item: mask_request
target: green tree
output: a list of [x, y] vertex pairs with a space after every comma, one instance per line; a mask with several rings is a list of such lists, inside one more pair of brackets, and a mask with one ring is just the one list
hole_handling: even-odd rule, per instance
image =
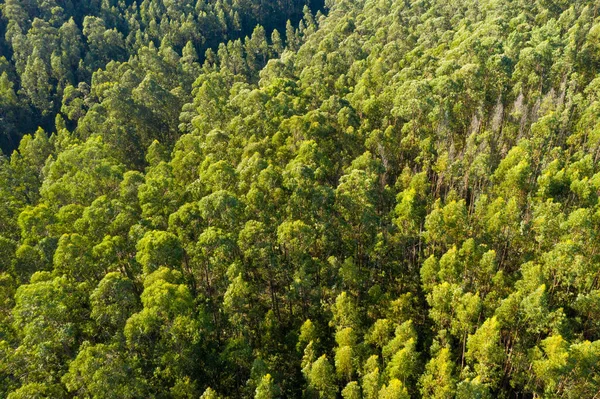
[[273, 379], [270, 374], [265, 374], [262, 378], [259, 384], [256, 389], [255, 396], [254, 394], [255, 399], [273, 399], [279, 397], [279, 391], [278, 386], [274, 383]]
[[396, 379], [391, 379], [388, 385], [384, 385], [379, 392], [379, 399], [406, 399], [410, 397], [404, 386], [400, 380]]
[[61, 378], [69, 392], [92, 398], [109, 398], [113, 397], [134, 398], [147, 395], [148, 389], [147, 383], [141, 375], [140, 370], [132, 362], [132, 358], [128, 357], [123, 348], [101, 344], [92, 345], [86, 342], [80, 347], [77, 357], [70, 363], [68, 372]]
[[136, 259], [143, 267], [144, 273], [148, 274], [152, 273], [162, 266], [169, 267], [180, 270], [183, 257], [183, 250], [178, 237], [169, 232], [154, 230], [148, 232], [140, 239], [136, 245]]
[[455, 391], [456, 381], [453, 375], [454, 369], [454, 364], [450, 356], [450, 352], [449, 348], [442, 348], [426, 365], [425, 373], [420, 377], [421, 394], [426, 397], [441, 399], [454, 397]]
[[111, 338], [122, 332], [124, 326], [128, 318], [139, 309], [139, 301], [134, 283], [130, 280], [117, 272], [112, 272], [106, 274], [91, 294], [90, 299], [91, 310], [90, 316], [96, 323], [98, 328], [101, 332], [101, 336], [107, 338]]
[[20, 345], [15, 350], [13, 360], [22, 365], [19, 369], [13, 370], [17, 378], [25, 384], [34, 383], [44, 383], [49, 384], [49, 388], [60, 381], [60, 376], [65, 372], [68, 361], [76, 355], [77, 350], [87, 326], [88, 310], [86, 285], [73, 283], [65, 277], [53, 277], [47, 272], [38, 272], [32, 276], [30, 284], [20, 286], [15, 295], [15, 305], [12, 311], [13, 317], [13, 326], [20, 340]]
[[305, 375], [309, 384], [309, 388], [313, 389], [317, 394], [319, 398], [335, 398], [338, 389], [335, 383], [334, 374], [335, 376], [334, 370], [327, 358], [326, 355], [323, 355], [310, 365], [310, 370]]
[[478, 331], [468, 337], [466, 359], [474, 364], [474, 369], [480, 378], [482, 383], [487, 383], [494, 387], [502, 376], [502, 366], [506, 356], [500, 340], [500, 325], [496, 318], [492, 317], [491, 319], [487, 319], [477, 330]]
[[182, 278], [181, 273], [162, 267], [147, 275], [144, 280], [144, 290], [141, 296], [143, 308], [140, 312], [134, 314], [127, 320], [124, 330], [127, 347], [139, 362], [143, 378], [158, 378], [161, 382], [160, 386], [152, 386], [160, 392], [167, 392], [170, 388], [174, 389], [193, 374], [199, 352], [200, 335], [202, 330], [197, 318], [193, 298], [187, 286], [181, 284]]

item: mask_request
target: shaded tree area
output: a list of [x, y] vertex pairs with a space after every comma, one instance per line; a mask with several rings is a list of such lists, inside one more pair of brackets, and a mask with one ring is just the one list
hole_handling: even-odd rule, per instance
[[[0, 121], [0, 147], [5, 154], [9, 154], [16, 148], [21, 137], [34, 131], [39, 125], [47, 131], [54, 131], [55, 116], [63, 112], [61, 104], [72, 101], [73, 89], [83, 85], [90, 85], [94, 73], [111, 62], [124, 62], [137, 57], [144, 48], [150, 46], [169, 50], [179, 57], [189, 57], [192, 50], [197, 56], [196, 61], [203, 62], [206, 49], [215, 49], [222, 43], [250, 36], [257, 25], [263, 26], [269, 36], [276, 29], [284, 35], [287, 20], [296, 25], [303, 17], [303, 7], [310, 6], [317, 10], [324, 6], [321, 1], [287, 0], [279, 2], [225, 1], [210, 2], [189, 0], [181, 1], [158, 0], [96, 1], [75, 2], [69, 1], [32, 1], [6, 0], [1, 3], [0, 34], [0, 105], [3, 111]], [[181, 91], [190, 92], [190, 84], [179, 87]], [[69, 127], [77, 125], [74, 120]]]

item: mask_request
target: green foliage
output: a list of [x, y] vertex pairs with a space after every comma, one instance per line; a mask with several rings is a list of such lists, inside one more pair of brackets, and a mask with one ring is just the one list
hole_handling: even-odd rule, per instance
[[396, 379], [391, 379], [388, 385], [384, 385], [379, 392], [379, 399], [407, 399], [410, 397], [408, 393], [400, 380]]
[[139, 307], [139, 299], [136, 292], [136, 287], [132, 281], [117, 272], [112, 272], [105, 275], [98, 285], [90, 295], [90, 301], [91, 309], [90, 316], [96, 323], [98, 328], [102, 333], [101, 335], [109, 338], [121, 333], [127, 320]]
[[323, 355], [309, 365], [309, 369], [305, 375], [308, 382], [309, 389], [315, 391], [319, 398], [334, 398], [337, 390], [334, 378], [334, 370], [327, 358], [326, 355]]
[[[250, 1], [217, 4], [186, 1], [179, 3], [157, 0], [144, 3], [88, 1], [81, 3], [34, 0], [23, 3], [10, 0], [2, 10], [0, 50], [5, 57], [0, 58], [0, 104], [5, 112], [0, 122], [0, 142], [2, 150], [7, 154], [17, 147], [19, 139], [40, 125], [50, 129], [58, 112], [64, 113], [70, 121], [79, 122], [87, 110], [100, 102], [110, 107], [114, 101], [90, 95], [89, 84], [97, 83], [98, 71], [117, 63], [125, 65], [144, 58], [144, 49], [159, 47], [164, 66], [168, 65], [174, 77], [166, 87], [145, 73], [136, 83], [139, 100], [131, 115], [134, 119], [143, 113], [147, 118], [155, 105], [170, 107], [175, 113], [174, 124], [181, 105], [178, 91], [189, 90], [201, 69], [199, 54], [216, 47], [222, 42], [238, 43], [243, 56], [237, 63], [243, 63], [249, 79], [255, 80], [267, 59], [282, 52], [282, 44], [277, 29], [284, 31], [286, 21], [292, 19], [296, 25], [303, 16], [313, 21], [303, 9], [307, 3], [303, 1], [279, 2], [267, 5]], [[132, 88], [124, 84], [115, 91], [132, 93]], [[160, 112], [153, 115], [154, 123], [167, 113]], [[154, 127], [156, 136], [166, 133], [159, 131], [166, 125]], [[229, 63], [226, 57], [230, 51], [219, 60], [224, 65]], [[266, 41], [267, 33], [272, 34], [271, 44]], [[128, 128], [141, 127], [128, 123]], [[247, 36], [243, 43], [239, 40]]]
[[256, 389], [254, 397], [256, 399], [276, 399], [279, 395], [279, 390], [277, 386], [274, 382], [270, 374], [266, 374], [262, 378], [259, 384]]
[[456, 381], [453, 375], [455, 366], [450, 356], [450, 350], [447, 348], [442, 348], [426, 365], [425, 373], [421, 377], [420, 381], [421, 389], [421, 394], [425, 397], [440, 399], [450, 398], [454, 397], [454, 393]]
[[178, 238], [169, 232], [153, 230], [148, 232], [140, 239], [136, 245], [136, 260], [142, 265], [144, 273], [149, 274], [155, 271], [162, 266], [170, 267], [179, 270], [183, 255], [183, 251]]
[[139, 370], [131, 363], [132, 359], [127, 357], [121, 348], [102, 344], [92, 345], [86, 342], [81, 346], [77, 357], [69, 364], [69, 372], [62, 377], [62, 381], [70, 392], [74, 392], [78, 395], [95, 398], [109, 398], [114, 397], [133, 398], [144, 396], [147, 391], [147, 383], [140, 375]]
[[325, 1], [233, 1], [151, 0], [137, 1], [5, 0], [0, 6], [0, 148], [0, 268], [0, 398], [42, 397], [256, 398], [591, 398], [600, 391], [598, 364], [600, 335], [600, 94], [600, 30], [594, 1]]

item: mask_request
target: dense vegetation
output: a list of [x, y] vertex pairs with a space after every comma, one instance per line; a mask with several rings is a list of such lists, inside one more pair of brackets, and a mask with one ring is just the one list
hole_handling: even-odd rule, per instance
[[[153, 63], [146, 47], [159, 48], [164, 62], [175, 64], [181, 56], [183, 65], [190, 65], [208, 49], [217, 50], [219, 44], [232, 40], [222, 51], [230, 53], [233, 58], [243, 57], [244, 50], [256, 51], [243, 46], [236, 40], [255, 34], [252, 44], [264, 44], [265, 28], [269, 33], [276, 29], [284, 33], [288, 19], [297, 23], [303, 15], [303, 6], [322, 7], [318, 0], [280, 0], [269, 2], [246, 0], [219, 0], [215, 2], [187, 0], [88, 0], [84, 1], [62, 0], [3, 0], [0, 5], [4, 19], [0, 24], [0, 103], [4, 111], [0, 123], [0, 146], [7, 154], [12, 151], [23, 133], [29, 133], [39, 126], [53, 130], [55, 115], [60, 112], [75, 123], [97, 98], [89, 96], [91, 75], [100, 68], [111, 71], [111, 64], [124, 62]], [[153, 81], [163, 89], [171, 91], [178, 88], [178, 102], [189, 102], [192, 84], [199, 71], [184, 69], [185, 78]], [[265, 62], [264, 48], [248, 62], [246, 69], [235, 72], [248, 75], [262, 68]], [[176, 65], [161, 65], [158, 74], [175, 74]], [[281, 37], [277, 31], [273, 40], [280, 41]], [[263, 28], [253, 32], [259, 23]], [[143, 71], [141, 79], [150, 71]], [[151, 70], [152, 66], [142, 66]], [[155, 97], [161, 93], [151, 93]]]
[[364, 399], [445, 398], [596, 398], [600, 389], [600, 47], [600, 21], [596, 2], [580, 0], [331, 0], [323, 4], [298, 2], [145, 0], [131, 1], [4, 0], [0, 28], [0, 133], [7, 156], [0, 158], [0, 398], [272, 398], [283, 397]]

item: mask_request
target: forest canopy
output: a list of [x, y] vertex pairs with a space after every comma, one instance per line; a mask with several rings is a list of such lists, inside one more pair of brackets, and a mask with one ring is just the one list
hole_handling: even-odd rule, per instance
[[0, 398], [257, 398], [356, 399], [595, 398], [600, 390], [600, 21], [596, 2], [585, 0], [339, 0], [315, 1], [197, 0], [0, 0], [0, 220]]

